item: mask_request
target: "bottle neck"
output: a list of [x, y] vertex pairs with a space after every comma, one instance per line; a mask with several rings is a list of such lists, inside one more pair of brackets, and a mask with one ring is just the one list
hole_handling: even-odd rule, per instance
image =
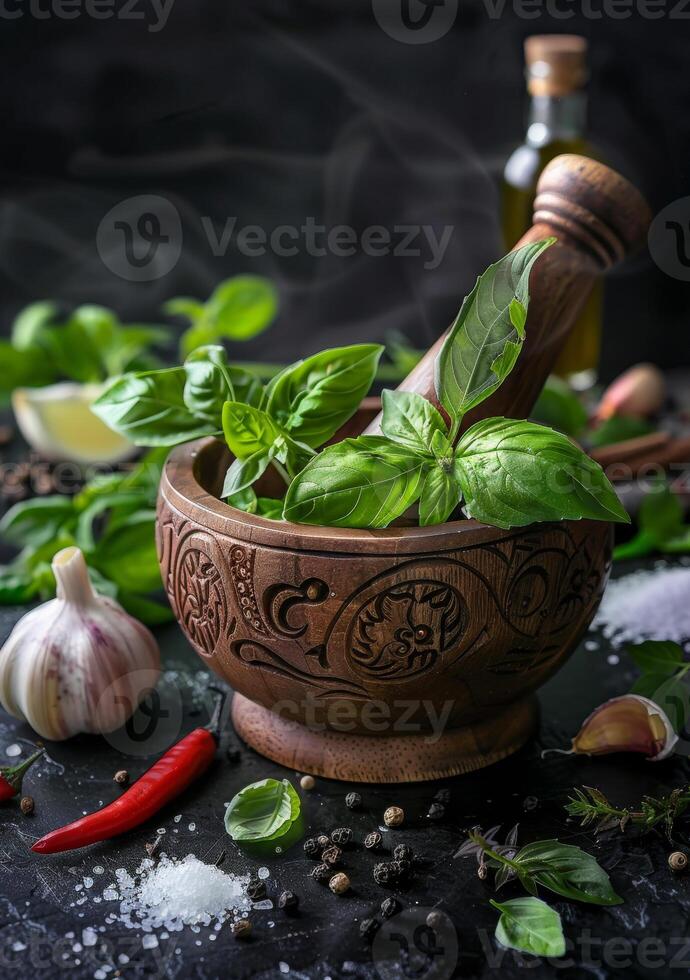
[[532, 96], [529, 110], [527, 134], [528, 145], [538, 148], [558, 140], [568, 140], [584, 136], [586, 124], [586, 96], [584, 91], [577, 91], [561, 97], [541, 95]]

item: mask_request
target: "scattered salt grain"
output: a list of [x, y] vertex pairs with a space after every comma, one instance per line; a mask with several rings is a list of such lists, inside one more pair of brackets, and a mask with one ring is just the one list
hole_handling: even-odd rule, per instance
[[190, 832], [194, 832], [196, 829], [196, 824], [193, 822], [191, 822], [188, 826], [188, 828]]
[[87, 927], [82, 930], [82, 942], [84, 947], [90, 947], [96, 945], [98, 937], [96, 931], [91, 927]]
[[250, 909], [252, 904], [245, 891], [249, 875], [240, 876], [225, 872], [214, 865], [205, 864], [192, 854], [178, 861], [163, 854], [158, 863], [144, 859], [133, 877], [124, 868], [115, 871], [117, 882], [109, 886], [120, 900], [119, 921], [129, 928], [140, 928], [147, 932], [163, 927], [170, 931], [180, 931], [186, 924], [198, 933], [200, 925], [209, 926], [215, 921], [220, 923]]
[[266, 867], [260, 867], [258, 870], [257, 875], [259, 879], [264, 880], [269, 877], [270, 873], [269, 869]]
[[16, 743], [13, 743], [6, 748], [6, 755], [10, 757], [15, 757], [20, 755], [22, 750], [20, 745]]
[[28, 947], [23, 942], [19, 941], [15, 941], [12, 945], [12, 951], [19, 952], [24, 950]]
[[617, 665], [620, 661], [620, 657], [616, 654], [610, 654], [607, 658], [607, 663], [613, 666]]
[[142, 947], [146, 949], [150, 949], [157, 948], [159, 944], [156, 936], [151, 933], [146, 933], [142, 938]]
[[279, 969], [281, 973], [286, 974], [289, 972], [290, 968], [288, 964], [282, 961], [280, 962], [279, 963]]
[[611, 581], [608, 585], [593, 625], [601, 628], [605, 637], [617, 648], [628, 642], [640, 642], [647, 639], [670, 640], [680, 643], [690, 640], [690, 568], [665, 566], [651, 570], [641, 570]]

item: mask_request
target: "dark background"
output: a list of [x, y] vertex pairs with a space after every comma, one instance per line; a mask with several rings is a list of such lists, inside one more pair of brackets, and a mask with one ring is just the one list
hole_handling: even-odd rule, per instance
[[[582, 9], [564, 0], [550, 13], [535, 7], [530, 20], [519, 18], [508, 1], [501, 16], [491, 17], [489, 1], [462, 0], [454, 27], [434, 43], [403, 44], [378, 26], [370, 2], [261, 0], [233, 4], [209, 0], [174, 0], [167, 22], [158, 32], [149, 2], [139, 0], [129, 16], [97, 21], [83, 13], [73, 19], [31, 16], [27, 0], [5, 0], [19, 18], [0, 14], [2, 98], [0, 265], [3, 333], [24, 303], [40, 298], [111, 304], [125, 320], [160, 320], [160, 304], [176, 294], [206, 297], [218, 280], [242, 271], [272, 276], [281, 292], [281, 313], [272, 331], [236, 352], [236, 357], [288, 359], [332, 343], [382, 339], [394, 327], [423, 347], [442, 331], [477, 274], [501, 252], [497, 183], [506, 156], [523, 137], [526, 105], [521, 40], [530, 32], [581, 32], [591, 40], [590, 133], [607, 158], [637, 182], [656, 210], [689, 192], [690, 140], [690, 9], [649, 19], [632, 9], [627, 19], [552, 16]], [[439, 269], [424, 269], [425, 258], [242, 257], [232, 243], [224, 256], [214, 257], [199, 224], [205, 214], [220, 228], [228, 215], [268, 230], [313, 216], [318, 223], [364, 225], [415, 222], [454, 226], [451, 244]], [[687, 362], [687, 327], [690, 287], [658, 270], [646, 254], [613, 273], [608, 285], [602, 373], [606, 378], [635, 360], [652, 359], [666, 367]], [[182, 255], [172, 272], [152, 282], [134, 283], [118, 277], [103, 264], [96, 249], [96, 228], [110, 207], [131, 196], [150, 193], [171, 199], [181, 216], [184, 236]], [[45, 14], [51, 0], [33, 0]], [[602, 0], [591, 0], [592, 11], [600, 13]]]

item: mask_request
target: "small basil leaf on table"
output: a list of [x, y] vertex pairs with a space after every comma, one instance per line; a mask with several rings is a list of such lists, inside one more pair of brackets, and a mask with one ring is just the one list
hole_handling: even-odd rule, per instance
[[640, 671], [646, 672], [671, 675], [684, 665], [684, 652], [680, 645], [671, 641], [660, 641], [648, 640], [627, 648], [631, 658]]
[[461, 491], [458, 483], [453, 473], [448, 472], [440, 466], [436, 465], [431, 467], [428, 471], [422, 488], [419, 506], [420, 525], [425, 526], [439, 524], [445, 522], [460, 503]]
[[219, 428], [207, 420], [196, 417], [185, 404], [184, 393], [187, 376], [184, 367], [179, 367], [125, 375], [113, 383], [92, 405], [92, 409], [108, 426], [127, 438], [136, 445], [149, 446], [173, 446], [184, 441], [216, 433]]
[[614, 905], [621, 904], [623, 900], [613, 891], [608, 875], [592, 855], [575, 846], [562, 844], [557, 840], [545, 840], [528, 844], [519, 851], [514, 860], [523, 874], [528, 873], [536, 883], [564, 897], [592, 904], [603, 905]]
[[328, 441], [355, 412], [368, 391], [374, 379], [379, 360], [384, 348], [375, 344], [363, 344], [327, 350], [288, 367], [275, 377], [268, 385], [266, 410], [293, 437], [313, 448], [317, 447]]
[[501, 912], [495, 931], [495, 936], [498, 942], [505, 947], [538, 956], [559, 957], [565, 955], [565, 942], [560, 915], [543, 901], [534, 897], [523, 897], [499, 903], [491, 899], [489, 903]]
[[428, 459], [381, 436], [362, 436], [356, 439], [347, 439], [324, 450], [312, 460], [290, 485], [285, 502], [284, 519], [301, 523], [358, 528], [385, 528], [418, 499]]
[[118, 521], [110, 522], [106, 531], [89, 557], [89, 561], [103, 574], [122, 588], [132, 592], [148, 592], [161, 588], [161, 578], [155, 543], [155, 510], [139, 510], [131, 514], [124, 516]]
[[588, 417], [586, 409], [567, 382], [556, 376], [551, 376], [547, 380], [531, 413], [532, 420], [548, 426], [573, 437], [578, 437], [586, 426]]
[[458, 419], [493, 393], [499, 386], [513, 367], [522, 347], [529, 297], [528, 286], [530, 272], [535, 261], [556, 239], [548, 239], [519, 248], [489, 267], [478, 279], [474, 288], [464, 301], [459, 313], [448, 334], [436, 362], [436, 390], [439, 400], [452, 419]]
[[629, 518], [602, 469], [566, 437], [548, 428], [527, 421], [492, 418], [475, 423], [462, 437], [456, 450], [455, 473], [463, 491], [466, 512], [469, 516], [499, 527], [523, 526], [538, 521], [588, 518], [629, 523]]
[[683, 508], [677, 495], [672, 492], [666, 482], [652, 488], [642, 500], [637, 517], [638, 532], [632, 539], [614, 548], [614, 560], [629, 558], [642, 557], [656, 550], [667, 552], [676, 550], [680, 552], [689, 550], [687, 546], [676, 548], [673, 542], [680, 542], [690, 529], [685, 528], [683, 521]]
[[381, 427], [384, 435], [393, 441], [414, 450], [425, 453], [430, 451], [432, 436], [437, 432], [447, 434], [447, 427], [439, 411], [425, 398], [414, 392], [386, 390], [382, 394], [383, 415]]
[[240, 460], [247, 459], [259, 452], [266, 452], [274, 445], [281, 434], [281, 430], [269, 413], [244, 403], [229, 401], [223, 406], [222, 417], [223, 431], [228, 446], [235, 457]]
[[274, 839], [287, 833], [290, 828], [299, 815], [301, 806], [297, 793], [288, 781], [268, 778], [247, 786], [234, 797], [226, 810], [225, 826], [228, 833], [235, 841], [262, 841]]

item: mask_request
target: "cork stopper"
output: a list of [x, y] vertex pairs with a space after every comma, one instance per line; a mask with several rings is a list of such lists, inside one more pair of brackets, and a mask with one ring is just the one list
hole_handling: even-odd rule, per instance
[[553, 35], [536, 35], [526, 38], [524, 46], [527, 69], [528, 90], [531, 95], [542, 96], [563, 96], [580, 89], [586, 84], [588, 76], [587, 67], [587, 40], [581, 36], [551, 34]]

